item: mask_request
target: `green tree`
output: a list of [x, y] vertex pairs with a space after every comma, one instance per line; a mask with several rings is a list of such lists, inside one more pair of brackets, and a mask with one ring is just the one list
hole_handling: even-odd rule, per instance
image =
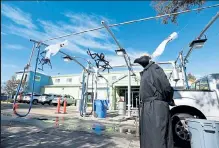
[[[202, 7], [205, 2], [205, 0], [170, 0], [172, 1], [167, 0], [163, 0], [157, 1], [158, 0], [153, 0], [152, 5], [156, 11], [158, 15], [162, 15], [165, 14], [173, 13], [185, 10], [189, 10], [195, 7]], [[167, 24], [170, 20], [173, 23], [177, 23], [177, 19], [178, 15], [177, 14], [175, 15], [170, 15], [162, 18], [162, 22], [165, 24]]]
[[189, 81], [190, 81], [194, 82], [196, 79], [196, 77], [190, 73], [189, 73], [187, 77]]
[[4, 89], [4, 92], [8, 95], [15, 95], [17, 87], [20, 81], [21, 80], [16, 80], [16, 77], [14, 76], [12, 76], [12, 78], [6, 82], [6, 83], [3, 89]]

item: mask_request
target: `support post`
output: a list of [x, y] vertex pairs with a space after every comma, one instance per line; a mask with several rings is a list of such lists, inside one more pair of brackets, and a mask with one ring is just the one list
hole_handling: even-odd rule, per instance
[[187, 90], [189, 86], [188, 83], [186, 72], [185, 62], [183, 57], [182, 52], [181, 52], [179, 56], [181, 64], [182, 64], [182, 69], [184, 80], [184, 85], [186, 88]]
[[128, 117], [131, 117], [131, 78], [130, 71], [128, 71]]

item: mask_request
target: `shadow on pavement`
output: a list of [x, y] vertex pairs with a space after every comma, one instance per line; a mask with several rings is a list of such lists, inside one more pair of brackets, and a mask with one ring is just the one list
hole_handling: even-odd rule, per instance
[[[1, 102], [1, 110], [8, 109], [12, 109], [13, 105], [13, 103], [11, 103]], [[55, 108], [57, 106], [50, 105], [46, 105], [48, 104], [43, 105], [39, 104], [35, 105], [32, 104], [32, 108], [51, 108], [51, 107]], [[19, 108], [26, 109], [30, 108], [29, 107], [29, 104], [25, 103], [18, 103]]]
[[28, 146], [35, 147], [41, 147], [39, 148], [48, 147], [65, 147], [74, 148], [79, 147], [88, 148], [92, 147], [101, 148], [116, 147], [116, 145], [114, 142], [110, 141], [111, 137], [103, 135], [98, 135], [84, 131], [72, 131], [57, 129], [52, 128], [48, 128], [48, 129], [41, 131], [30, 133], [27, 131], [18, 132], [14, 133], [12, 132], [8, 132], [4, 133], [4, 135], [8, 135], [7, 138], [1, 136], [1, 147], [5, 148], [10, 147], [10, 148], [25, 147], [30, 147]]

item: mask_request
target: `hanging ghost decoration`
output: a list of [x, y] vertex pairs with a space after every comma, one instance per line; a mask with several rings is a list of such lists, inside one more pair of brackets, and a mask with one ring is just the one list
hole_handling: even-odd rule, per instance
[[[43, 70], [43, 65], [47, 64], [52, 68], [51, 62], [50, 60], [51, 56], [53, 56], [57, 54], [62, 47], [63, 49], [63, 47], [68, 45], [68, 41], [66, 40], [60, 43], [50, 45], [47, 47], [46, 47], [44, 51], [40, 53], [42, 57], [40, 61], [39, 59], [40, 62], [38, 63], [41, 64], [41, 69], [39, 68], [37, 69]], [[45, 56], [42, 55], [45, 54]]]
[[153, 59], [161, 55], [163, 52], [167, 44], [168, 43], [173, 40], [177, 38], [178, 36], [179, 35], [175, 32], [173, 32], [170, 36], [163, 41], [156, 49], [151, 56], [152, 60]]
[[62, 47], [67, 46], [68, 45], [68, 41], [66, 39], [65, 41], [57, 44], [50, 45], [47, 47], [45, 49], [46, 52], [45, 59], [50, 59], [50, 57], [56, 55]]

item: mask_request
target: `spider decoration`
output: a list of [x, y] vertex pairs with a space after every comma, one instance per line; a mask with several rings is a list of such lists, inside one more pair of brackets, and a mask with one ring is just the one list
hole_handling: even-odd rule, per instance
[[103, 68], [102, 72], [103, 70], [104, 72], [107, 68], [109, 74], [109, 69], [113, 69], [112, 68], [109, 64], [109, 63], [110, 62], [105, 60], [105, 55], [103, 53], [97, 54], [99, 53], [91, 53], [91, 52], [88, 48], [87, 54], [95, 61], [97, 68]]
[[53, 44], [47, 47], [46, 47], [44, 51], [40, 53], [40, 56], [43, 58], [39, 59], [39, 64], [37, 65], [41, 64], [41, 68], [38, 68], [38, 69], [43, 71], [43, 66], [46, 64], [50, 66], [52, 70], [52, 65], [50, 60], [51, 56], [53, 56], [57, 54], [62, 47], [63, 49], [63, 47], [68, 45], [68, 41], [66, 39], [65, 41], [57, 44]]
[[38, 65], [42, 64], [41, 65], [41, 68], [38, 68], [38, 69], [43, 71], [43, 67], [45, 64], [49, 65], [52, 70], [52, 65], [50, 59], [45, 57], [46, 56], [46, 52], [48, 51], [44, 51], [40, 53], [41, 59], [39, 57], [39, 61]]

